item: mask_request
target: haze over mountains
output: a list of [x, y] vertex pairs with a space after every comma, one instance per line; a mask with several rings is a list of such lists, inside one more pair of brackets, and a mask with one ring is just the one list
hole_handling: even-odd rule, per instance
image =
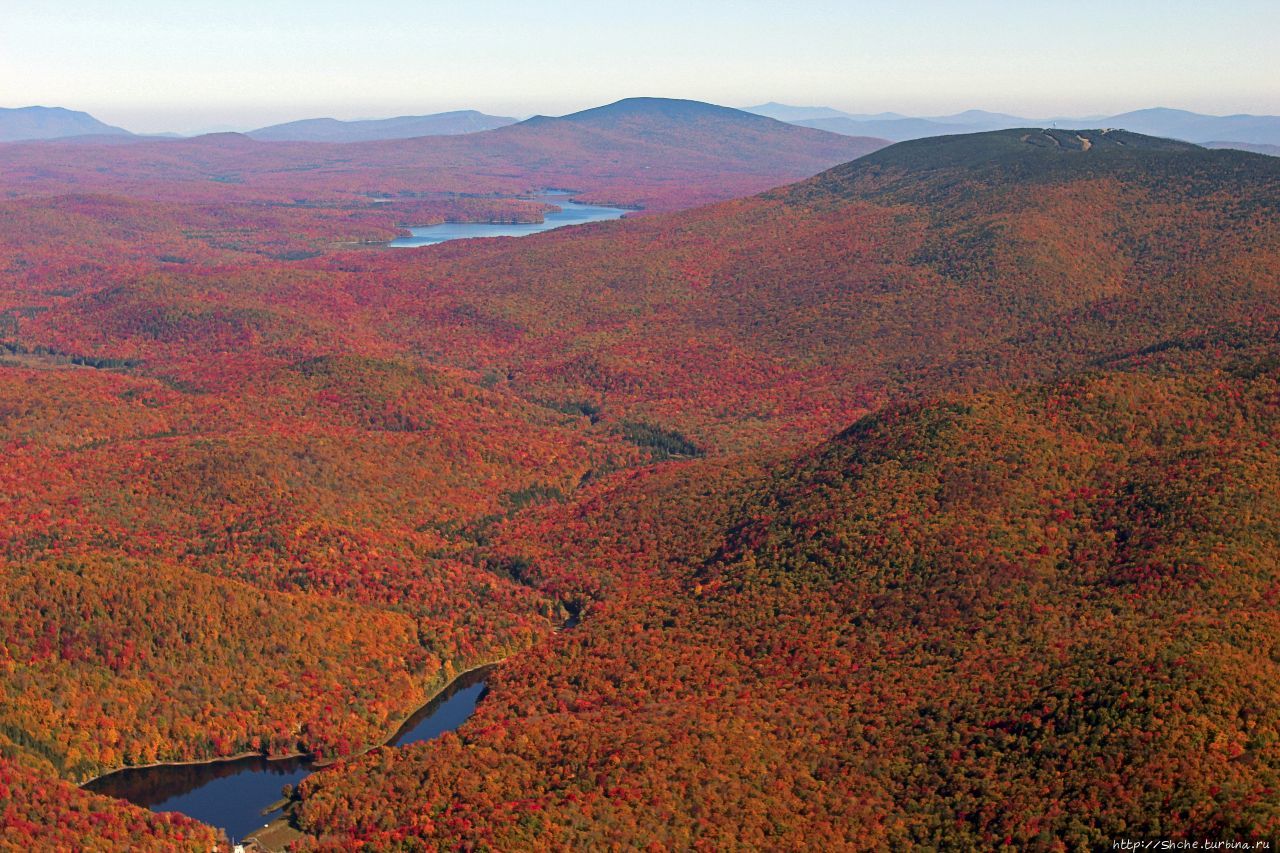
[[746, 108], [751, 112], [804, 126], [853, 135], [872, 136], [899, 141], [935, 136], [980, 132], [1023, 127], [1056, 127], [1078, 129], [1111, 127], [1154, 136], [1180, 139], [1200, 144], [1214, 142], [1229, 146], [1233, 142], [1254, 145], [1280, 145], [1280, 117], [1244, 115], [1214, 116], [1167, 108], [1148, 109], [1106, 116], [1032, 118], [975, 110], [944, 116], [912, 117], [894, 113], [863, 115], [845, 113], [826, 107], [799, 107], [775, 103]]
[[87, 113], [74, 111], [59, 107], [30, 106], [18, 108], [0, 108], [0, 142], [65, 138], [69, 137], [115, 135], [126, 136], [131, 135], [128, 130], [103, 123]]
[[850, 137], [797, 126], [732, 109], [687, 100], [635, 98], [561, 117], [538, 117], [488, 131], [331, 145], [311, 142], [267, 142], [241, 134], [217, 134], [179, 140], [138, 140], [126, 146], [17, 144], [6, 147], [0, 181], [14, 193], [35, 187], [72, 192], [95, 190], [187, 200], [335, 201], [368, 205], [374, 197], [421, 206], [422, 194], [517, 195], [549, 187], [575, 189], [584, 199], [653, 211], [746, 195], [809, 175], [885, 146], [885, 140]]
[[[975, 110], [948, 115], [920, 117], [893, 112], [854, 114], [827, 107], [809, 107], [770, 103], [747, 108], [743, 112], [836, 134], [877, 138], [895, 142], [933, 136], [961, 134], [1022, 127], [1057, 127], [1082, 129], [1107, 127], [1221, 147], [1236, 147], [1261, 153], [1276, 153], [1265, 146], [1280, 146], [1280, 117], [1260, 115], [1213, 116], [1178, 109], [1156, 108], [1105, 116], [1035, 118]], [[345, 143], [401, 139], [442, 135], [459, 135], [495, 129], [517, 123], [515, 118], [489, 115], [472, 109], [435, 114], [352, 121], [323, 118], [301, 120], [247, 131], [247, 136], [264, 141], [299, 141]], [[128, 130], [107, 125], [87, 114], [58, 108], [30, 107], [0, 111], [0, 142], [106, 135], [130, 137]], [[659, 100], [638, 98], [633, 101]]]
[[422, 116], [404, 116], [386, 119], [347, 121], [325, 118], [296, 121], [257, 129], [246, 133], [252, 138], [269, 141], [308, 141], [341, 143], [442, 135], [456, 135], [494, 129], [515, 123], [518, 119], [488, 115], [474, 110], [463, 110]]
[[1280, 156], [1280, 145], [1233, 142], [1214, 141], [1203, 144], [1208, 148], [1215, 149], [1234, 149], [1272, 156]]

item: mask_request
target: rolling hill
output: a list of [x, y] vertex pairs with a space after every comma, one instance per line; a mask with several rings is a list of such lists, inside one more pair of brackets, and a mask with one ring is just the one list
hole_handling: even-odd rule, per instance
[[[1252, 297], [1236, 271], [1275, 262], [1256, 247], [1274, 238], [1274, 223], [1264, 217], [1259, 234], [1235, 224], [1242, 208], [1264, 210], [1277, 183], [1274, 160], [1118, 132], [1012, 131], [901, 143], [776, 193], [662, 217], [599, 225], [588, 234], [548, 234], [531, 243], [491, 243], [425, 253], [413, 264], [374, 256], [340, 261], [396, 285], [396, 310], [421, 319], [403, 340], [417, 349], [444, 354], [461, 339], [475, 352], [512, 367], [516, 387], [544, 399], [607, 401], [634, 417], [667, 424], [699, 437], [734, 441], [747, 427], [776, 441], [785, 423], [803, 431], [838, 428], [877, 401], [924, 390], [1051, 375], [1118, 351], [1158, 344], [1169, 331], [1241, 322], [1271, 323], [1277, 314], [1264, 298]], [[508, 334], [499, 342], [483, 332], [486, 322], [500, 322]], [[1175, 245], [1160, 235], [1183, 228], [1188, 237]], [[1136, 214], [1146, 207], [1168, 211], [1160, 217]], [[1204, 300], [1210, 281], [1220, 298]]]
[[664, 847], [1037, 849], [1092, 848], [1129, 833], [1177, 838], [1266, 839], [1280, 826], [1273, 790], [1280, 764], [1275, 739], [1280, 670], [1274, 659], [1277, 475], [1274, 368], [1240, 364], [1227, 375], [1098, 374], [1045, 386], [890, 409], [745, 485], [710, 463], [551, 511], [530, 526], [557, 529], [545, 551], [510, 541], [557, 581], [618, 565], [621, 551], [606, 544], [629, 523], [660, 520], [670, 532], [649, 564], [635, 559], [614, 580], [628, 588], [576, 631], [507, 666], [468, 727], [437, 743], [376, 753], [304, 784], [296, 814], [300, 828], [325, 844], [581, 848], [654, 842]]
[[301, 141], [343, 143], [430, 136], [466, 134], [493, 129], [515, 123], [516, 119], [487, 115], [471, 109], [421, 116], [403, 116], [385, 119], [345, 121], [329, 118], [308, 119], [270, 126], [251, 131], [246, 134], [255, 139], [267, 141]]

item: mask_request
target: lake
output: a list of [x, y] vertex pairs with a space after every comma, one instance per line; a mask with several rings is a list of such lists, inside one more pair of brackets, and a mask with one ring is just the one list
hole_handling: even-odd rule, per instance
[[[316, 770], [312, 758], [271, 759], [253, 757], [205, 764], [175, 765], [125, 769], [93, 781], [83, 787], [93, 792], [124, 799], [157, 812], [177, 811], [224, 830], [234, 842], [272, 820], [279, 812], [263, 814], [266, 809], [281, 800], [282, 785], [295, 785]], [[469, 718], [483, 695], [491, 667], [484, 667], [458, 677], [440, 694], [408, 719], [388, 744], [398, 746], [432, 739], [459, 726]]]
[[409, 229], [413, 236], [398, 238], [387, 245], [396, 248], [409, 248], [433, 245], [454, 240], [487, 237], [514, 236], [526, 236], [572, 225], [617, 219], [629, 211], [625, 209], [577, 203], [569, 200], [567, 193], [546, 193], [529, 199], [558, 206], [560, 211], [547, 212], [542, 223], [446, 223]]

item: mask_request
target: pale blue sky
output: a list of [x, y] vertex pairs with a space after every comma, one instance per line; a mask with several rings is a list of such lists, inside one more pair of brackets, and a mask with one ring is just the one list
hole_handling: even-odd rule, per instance
[[976, 107], [1033, 116], [1111, 113], [1148, 106], [1174, 106], [1205, 112], [1280, 113], [1280, 3], [1267, 0], [1141, 2], [1113, 0], [994, 2], [990, 0], [881, 0], [877, 3], [734, 0], [460, 0], [448, 3], [400, 0], [216, 0], [12, 0], [0, 25], [0, 106], [57, 105], [88, 110], [104, 120], [141, 131], [247, 127], [320, 115], [355, 118], [473, 108], [500, 114], [561, 113], [634, 95], [685, 97], [738, 106], [767, 101], [829, 105], [855, 112], [941, 113]]

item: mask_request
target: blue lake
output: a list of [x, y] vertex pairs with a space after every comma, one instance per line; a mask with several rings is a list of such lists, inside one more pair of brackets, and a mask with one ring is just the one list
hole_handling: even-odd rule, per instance
[[[83, 786], [96, 793], [120, 798], [158, 812], [179, 812], [224, 830], [234, 843], [279, 815], [265, 810], [282, 799], [281, 787], [296, 784], [317, 770], [310, 758], [272, 760], [254, 757], [207, 764], [173, 765], [127, 769], [100, 778]], [[458, 727], [470, 717], [485, 690], [489, 667], [461, 675], [447, 689], [408, 719], [388, 744], [398, 746], [432, 739]]]
[[530, 199], [557, 206], [561, 209], [545, 214], [543, 223], [448, 223], [409, 229], [413, 236], [398, 238], [387, 245], [396, 248], [409, 248], [433, 245], [454, 240], [487, 237], [514, 236], [526, 236], [572, 225], [617, 219], [629, 211], [625, 209], [582, 204], [568, 200], [568, 194], [545, 194]]

